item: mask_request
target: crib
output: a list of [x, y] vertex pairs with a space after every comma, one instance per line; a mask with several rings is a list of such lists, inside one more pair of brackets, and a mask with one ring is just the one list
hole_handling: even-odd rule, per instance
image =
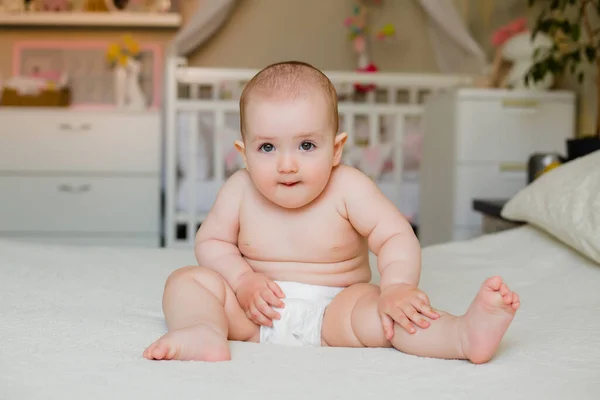
[[[185, 59], [173, 57], [167, 60], [165, 68], [165, 91], [164, 116], [165, 132], [164, 219], [164, 246], [169, 247], [192, 247], [196, 231], [209, 211], [223, 182], [238, 169], [244, 167], [241, 157], [234, 149], [234, 140], [239, 139], [239, 98], [244, 86], [259, 70], [247, 69], [204, 68], [188, 66]], [[372, 178], [385, 195], [414, 225], [418, 225], [418, 211], [420, 140], [423, 127], [421, 116], [425, 98], [441, 91], [472, 84], [472, 77], [460, 75], [381, 73], [372, 74], [336, 71], [324, 71], [337, 89], [341, 132], [347, 132], [348, 136], [342, 159], [344, 163], [356, 167]]]

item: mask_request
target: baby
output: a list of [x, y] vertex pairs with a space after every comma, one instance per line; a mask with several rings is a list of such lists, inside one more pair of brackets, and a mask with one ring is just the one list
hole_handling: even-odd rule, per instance
[[[195, 241], [195, 255], [200, 265], [178, 269], [169, 276], [164, 289], [163, 306], [168, 332], [148, 347], [143, 354], [146, 359], [168, 359], [218, 361], [231, 359], [228, 340], [303, 346], [393, 347], [403, 352], [419, 356], [449, 359], [467, 359], [474, 363], [485, 363], [491, 359], [519, 307], [519, 296], [510, 290], [499, 276], [487, 279], [464, 315], [458, 317], [432, 308], [427, 295], [418, 288], [421, 264], [420, 245], [408, 221], [380, 191], [373, 181], [356, 169], [339, 163], [347, 133], [338, 133], [337, 95], [333, 85], [323, 73], [307, 64], [298, 62], [283, 62], [264, 68], [247, 84], [240, 99], [241, 140], [234, 144], [244, 158], [247, 168], [238, 171], [224, 183], [209, 214], [198, 231]], [[370, 284], [369, 249], [377, 256], [377, 266], [381, 277], [380, 286]]]

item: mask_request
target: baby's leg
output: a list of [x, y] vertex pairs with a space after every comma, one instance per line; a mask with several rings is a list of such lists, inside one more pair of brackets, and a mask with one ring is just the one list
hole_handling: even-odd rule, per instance
[[230, 353], [227, 339], [246, 341], [258, 341], [259, 327], [247, 318], [230, 287], [218, 273], [207, 268], [199, 267], [184, 267], [173, 272], [167, 280], [163, 297], [163, 309], [168, 329], [167, 333], [149, 346], [143, 353], [144, 357], [150, 359], [169, 359], [215, 361], [230, 360]]
[[492, 358], [520, 303], [518, 295], [510, 291], [498, 276], [485, 281], [466, 313], [459, 317], [435, 310], [442, 316], [435, 320], [424, 317], [431, 325], [424, 330], [416, 326], [417, 332], [413, 334], [408, 333], [399, 324], [395, 324], [394, 335], [390, 343], [385, 338], [377, 308], [379, 296], [379, 287], [368, 284], [360, 284], [347, 288], [335, 298], [328, 308], [323, 323], [323, 339], [329, 346], [354, 347], [394, 347], [400, 351], [418, 356], [451, 359], [468, 359], [475, 363], [484, 363]]

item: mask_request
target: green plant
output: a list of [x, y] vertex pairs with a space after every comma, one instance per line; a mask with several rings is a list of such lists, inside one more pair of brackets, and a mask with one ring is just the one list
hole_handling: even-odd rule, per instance
[[531, 37], [532, 41], [540, 31], [552, 38], [553, 44], [551, 48], [537, 51], [534, 55], [535, 62], [525, 77], [526, 83], [531, 79], [535, 82], [542, 80], [548, 72], [556, 76], [568, 72], [577, 77], [579, 83], [583, 83], [586, 64], [594, 66], [596, 71], [596, 86], [597, 108], [595, 136], [600, 139], [600, 26], [595, 26], [592, 21], [600, 18], [600, 0], [528, 0], [529, 7], [539, 7], [540, 11], [532, 30]]

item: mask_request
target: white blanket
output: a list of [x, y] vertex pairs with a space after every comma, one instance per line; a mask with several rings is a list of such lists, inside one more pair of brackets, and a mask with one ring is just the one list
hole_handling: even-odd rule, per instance
[[433, 247], [425, 250], [422, 284], [435, 306], [453, 313], [464, 313], [484, 278], [499, 273], [522, 298], [522, 307], [507, 334], [497, 355], [490, 363], [476, 366], [466, 361], [426, 359], [403, 354], [391, 349], [301, 348], [232, 342], [232, 361], [221, 363], [147, 361], [140, 356], [146, 346], [166, 331], [160, 306], [164, 281], [172, 269], [195, 262], [192, 252], [179, 250], [44, 246], [0, 241], [0, 399], [235, 399], [406, 399], [410, 398], [537, 399], [598, 399], [600, 391], [600, 267], [532, 228], [527, 227], [467, 242]]

